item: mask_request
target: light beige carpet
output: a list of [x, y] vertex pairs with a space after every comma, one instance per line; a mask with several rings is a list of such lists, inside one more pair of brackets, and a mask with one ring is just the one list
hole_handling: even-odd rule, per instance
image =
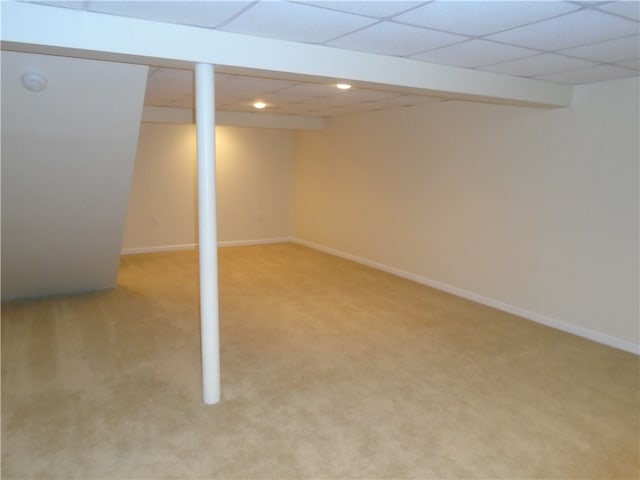
[[359, 265], [292, 244], [220, 249], [222, 380], [223, 401], [215, 407], [201, 404], [199, 333], [196, 252], [184, 252], [124, 257], [116, 291], [6, 304], [2, 310], [2, 478], [119, 479], [190, 478], [244, 479], [561, 478], [639, 478], [639, 362], [636, 356], [569, 335]]

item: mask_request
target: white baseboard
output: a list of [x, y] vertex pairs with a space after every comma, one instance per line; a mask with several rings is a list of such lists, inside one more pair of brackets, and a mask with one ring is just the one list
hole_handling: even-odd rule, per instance
[[[125, 255], [151, 253], [166, 252], [172, 251], [189, 250], [199, 247], [197, 243], [192, 244], [167, 245], [159, 246], [147, 247], [125, 248], [121, 250], [121, 255]], [[279, 243], [290, 242], [290, 237], [275, 237], [277, 238], [257, 239], [248, 240], [228, 241], [218, 242], [218, 247], [243, 246], [258, 245]]]
[[148, 247], [122, 248], [121, 255], [143, 254], [148, 253], [155, 253], [172, 251], [189, 250], [197, 248], [197, 244], [182, 244], [178, 245], [168, 245]]
[[290, 241], [320, 251], [356, 262], [437, 289], [514, 315], [569, 333], [618, 349], [640, 355], [640, 345], [590, 329], [574, 325], [534, 312], [524, 309], [465, 290], [452, 286], [361, 257], [340, 251], [298, 238], [291, 238]]
[[247, 240], [232, 241], [218, 242], [218, 247], [242, 246], [261, 245], [279, 243], [285, 243], [291, 241], [290, 237], [276, 237], [274, 238]]

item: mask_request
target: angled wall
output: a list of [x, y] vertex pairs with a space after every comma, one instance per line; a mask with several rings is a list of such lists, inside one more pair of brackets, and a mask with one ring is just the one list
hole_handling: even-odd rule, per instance
[[[140, 66], [2, 51], [2, 300], [111, 288], [115, 285], [146, 82], [147, 66]], [[39, 92], [28, 91], [21, 84], [21, 75], [27, 71], [38, 71], [48, 78], [46, 89]]]

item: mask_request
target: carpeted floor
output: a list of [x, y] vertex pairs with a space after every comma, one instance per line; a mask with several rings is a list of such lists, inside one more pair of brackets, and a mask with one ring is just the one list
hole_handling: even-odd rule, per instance
[[123, 257], [119, 285], [114, 291], [8, 304], [2, 306], [2, 478], [150, 479], [171, 478], [254, 479], [553, 478], [639, 478], [640, 358], [294, 244], [220, 249], [222, 402], [214, 407], [201, 404], [199, 334], [196, 252], [181, 252]]

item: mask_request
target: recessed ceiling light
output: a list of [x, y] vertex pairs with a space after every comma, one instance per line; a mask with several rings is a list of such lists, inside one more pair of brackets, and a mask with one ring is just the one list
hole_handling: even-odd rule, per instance
[[266, 103], [265, 103], [261, 101], [258, 101], [253, 104], [253, 106], [257, 109], [264, 109], [266, 107]]
[[339, 89], [343, 90], [347, 90], [351, 88], [351, 85], [349, 84], [343, 83], [339, 83], [335, 86]]

